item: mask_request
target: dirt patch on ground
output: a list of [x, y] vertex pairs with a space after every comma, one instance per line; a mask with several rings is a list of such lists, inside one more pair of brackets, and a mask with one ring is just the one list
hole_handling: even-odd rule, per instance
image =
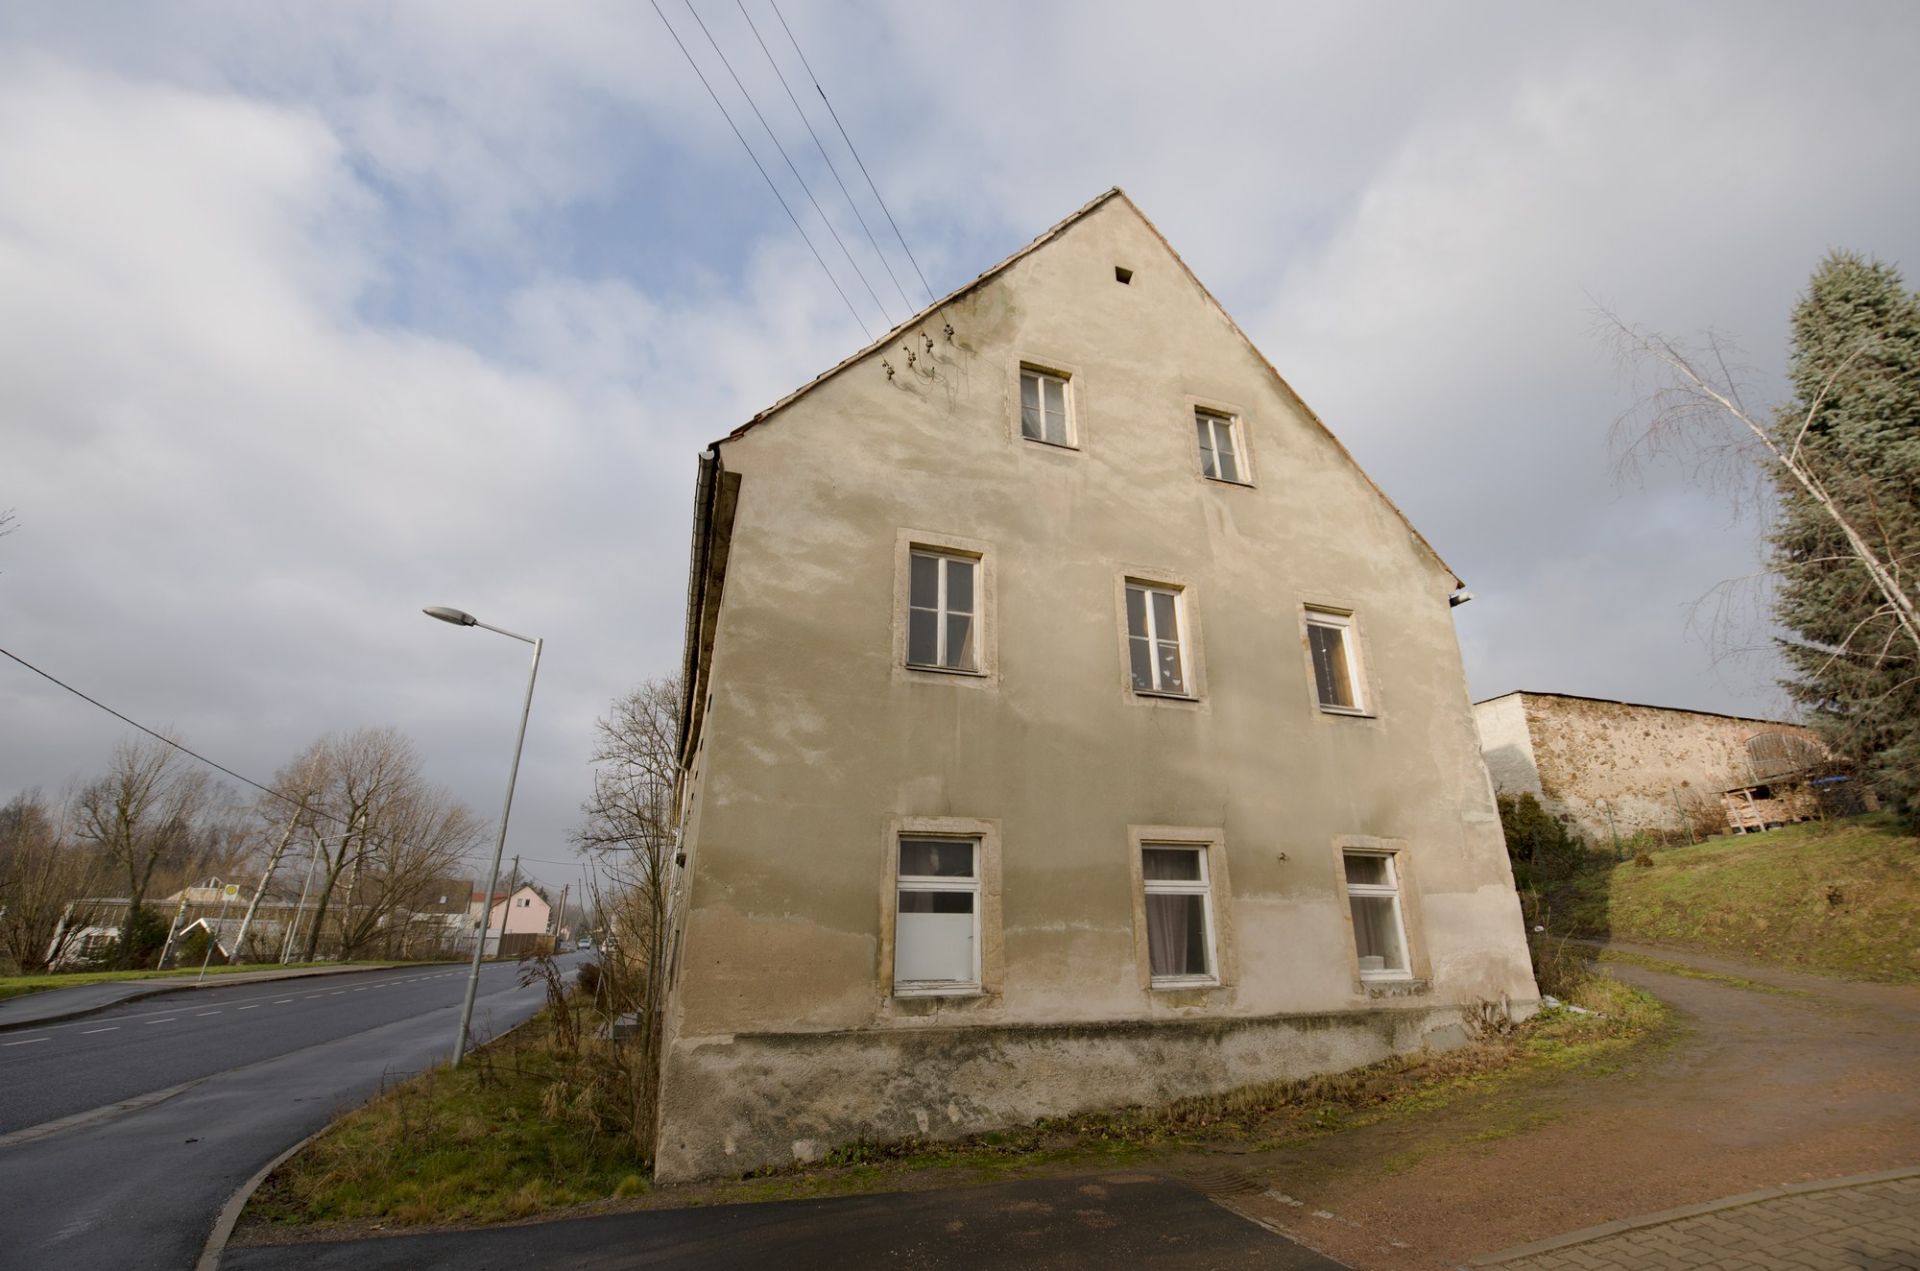
[[[1845, 982], [1654, 949], [1628, 948], [1627, 952], [1797, 991], [1760, 993], [1725, 982], [1664, 973], [1641, 961], [1609, 966], [1611, 974], [1655, 993], [1679, 1011], [1680, 1031], [1667, 1044], [1628, 1055], [1613, 1069], [1504, 1089], [1412, 1122], [1389, 1122], [1239, 1161], [1233, 1187], [1209, 1187], [1224, 1204], [1358, 1269], [1457, 1266], [1473, 1256], [1623, 1217], [1696, 1203], [1772, 1185], [1920, 1164], [1920, 988]], [[1206, 1170], [1173, 1168], [1207, 1188]]]

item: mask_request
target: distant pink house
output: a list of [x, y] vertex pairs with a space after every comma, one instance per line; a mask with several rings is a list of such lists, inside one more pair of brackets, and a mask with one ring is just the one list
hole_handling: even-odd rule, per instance
[[[496, 946], [503, 935], [542, 934], [548, 932], [552, 914], [550, 904], [532, 886], [524, 885], [512, 892], [497, 892], [493, 894], [486, 937], [490, 946]], [[467, 913], [468, 931], [478, 925], [483, 893], [476, 890], [471, 892]]]

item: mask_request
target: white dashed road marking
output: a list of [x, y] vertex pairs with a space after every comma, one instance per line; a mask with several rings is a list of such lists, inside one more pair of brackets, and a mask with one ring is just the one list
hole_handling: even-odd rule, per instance
[[91, 1035], [111, 1031], [117, 1031], [119, 1026], [108, 1026], [110, 1027], [99, 1028], [83, 1031], [82, 1035]]
[[196, 1013], [196, 1018], [219, 1014], [222, 1011], [216, 1010], [211, 1011]]
[[51, 1039], [45, 1035], [40, 1037], [5, 1043], [0, 1043], [0, 1048], [20, 1046], [47, 1041]]
[[172, 1022], [178, 1017], [164, 1017], [166, 1018], [154, 1019], [146, 1021], [147, 1025], [160, 1024], [168, 1022]]

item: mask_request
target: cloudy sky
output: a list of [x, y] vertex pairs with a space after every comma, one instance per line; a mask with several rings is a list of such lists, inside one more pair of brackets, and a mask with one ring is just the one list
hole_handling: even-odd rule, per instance
[[[0, 545], [0, 645], [253, 776], [325, 731], [391, 723], [417, 739], [431, 775], [493, 814], [524, 682], [525, 646], [425, 620], [421, 604], [452, 604], [548, 640], [511, 845], [564, 882], [595, 717], [618, 692], [677, 667], [695, 453], [706, 443], [865, 340], [652, 9], [639, 3], [91, 4], [55, 2], [0, 10], [0, 505], [18, 519]], [[1476, 698], [1522, 686], [1748, 713], [1781, 709], [1765, 657], [1726, 661], [1688, 626], [1693, 601], [1755, 567], [1754, 527], [1670, 470], [1625, 487], [1612, 477], [1606, 435], [1634, 394], [1593, 329], [1596, 303], [1676, 335], [1715, 327], [1743, 348], [1756, 391], [1777, 392], [1789, 306], [1825, 250], [1849, 246], [1920, 271], [1920, 10], [1906, 4], [1772, 5], [882, 4], [787, 0], [781, 9], [937, 292], [960, 284], [1108, 186], [1122, 184], [1479, 597], [1456, 613]], [[846, 267], [682, 0], [661, 2], [816, 238], [869, 328], [905, 311], [755, 42], [749, 13], [849, 177], [857, 178], [767, 0], [692, 1], [872, 279], [880, 305]], [[33, 785], [56, 791], [101, 765], [124, 726], [0, 660], [0, 799]]]

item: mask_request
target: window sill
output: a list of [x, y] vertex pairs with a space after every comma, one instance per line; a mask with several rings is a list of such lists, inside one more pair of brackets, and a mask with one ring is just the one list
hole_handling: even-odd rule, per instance
[[1321, 714], [1357, 718], [1375, 718], [1374, 712], [1366, 709], [1323, 705], [1318, 707]]
[[904, 669], [914, 672], [975, 678], [987, 678], [987, 674], [984, 670], [923, 664], [905, 663]]
[[1136, 688], [1132, 688], [1133, 695], [1137, 698], [1171, 702], [1188, 703], [1197, 703], [1201, 700], [1198, 696], [1190, 694], [1165, 692]]
[[1212, 484], [1231, 487], [1250, 489], [1256, 488], [1252, 481], [1247, 481], [1210, 476], [1201, 472], [1202, 479]]
[[1216, 977], [1153, 977], [1150, 982], [1150, 989], [1154, 991], [1167, 991], [1171, 992], [1218, 988], [1222, 984]]
[[1032, 437], [1021, 434], [1021, 440], [1033, 444], [1047, 447], [1051, 449], [1076, 452], [1082, 448], [1076, 443], [1048, 441], [1042, 438]]
[[973, 998], [985, 996], [983, 990], [979, 984], [943, 984], [913, 985], [895, 985], [890, 993], [893, 998], [925, 999], [930, 998]]

